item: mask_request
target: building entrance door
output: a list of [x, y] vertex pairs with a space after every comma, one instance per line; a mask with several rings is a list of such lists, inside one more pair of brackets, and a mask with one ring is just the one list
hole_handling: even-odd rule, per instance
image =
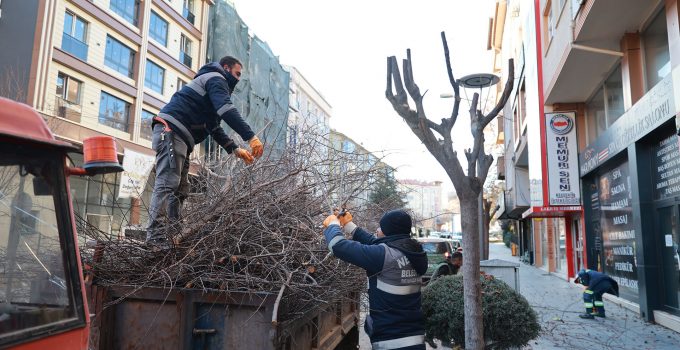
[[659, 225], [657, 233], [658, 237], [657, 242], [660, 242], [660, 262], [662, 266], [662, 280], [663, 304], [667, 310], [677, 315], [680, 315], [680, 250], [679, 246], [680, 240], [679, 224], [680, 218], [678, 204], [657, 208], [657, 221]]
[[583, 260], [583, 247], [584, 245], [583, 240], [583, 236], [580, 224], [580, 219], [577, 218], [572, 220], [571, 230], [571, 234], [573, 251], [573, 259], [574, 269], [575, 273], [585, 268]]

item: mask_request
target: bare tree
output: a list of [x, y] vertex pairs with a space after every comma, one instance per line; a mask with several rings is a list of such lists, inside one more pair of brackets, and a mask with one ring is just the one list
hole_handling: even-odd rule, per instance
[[[441, 34], [449, 80], [455, 95], [455, 99], [451, 116], [447, 118], [442, 118], [439, 124], [428, 119], [423, 106], [423, 95], [414, 80], [410, 48], [407, 51], [407, 57], [403, 62], [404, 79], [403, 83], [395, 55], [387, 58], [387, 78], [386, 97], [392, 105], [394, 109], [444, 169], [452, 182], [460, 200], [463, 234], [463, 245], [469, 248], [465, 250], [463, 267], [464, 285], [465, 322], [465, 347], [469, 349], [484, 349], [484, 343], [481, 300], [480, 266], [479, 238], [479, 197], [494, 157], [485, 153], [484, 144], [484, 129], [497, 115], [505, 105], [513, 88], [514, 74], [514, 65], [511, 59], [509, 63], [508, 78], [502, 95], [495, 107], [485, 116], [478, 107], [479, 94], [475, 93], [470, 104], [470, 130], [474, 138], [473, 147], [465, 150], [467, 161], [467, 176], [454, 150], [451, 131], [457, 119], [461, 100], [459, 84], [452, 73], [448, 46], [444, 31]], [[408, 95], [415, 104], [415, 111], [409, 106]], [[435, 132], [443, 138], [435, 137]], [[393, 91], [393, 86], [396, 90], [396, 96]]]

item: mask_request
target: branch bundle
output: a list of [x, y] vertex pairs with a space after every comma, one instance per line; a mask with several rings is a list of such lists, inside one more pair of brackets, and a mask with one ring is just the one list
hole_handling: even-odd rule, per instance
[[230, 159], [211, 164], [203, 164], [203, 170], [192, 187], [194, 192], [185, 203], [181, 222], [167, 225], [166, 234], [169, 239], [181, 233], [182, 239], [174, 249], [160, 253], [150, 252], [143, 242], [128, 238], [111, 240], [92, 226], [84, 226], [80, 233], [98, 241], [97, 253], [90, 249], [84, 249], [82, 254], [86, 263], [92, 266], [96, 283], [100, 285], [128, 285], [139, 287], [192, 288], [206, 290], [284, 293], [281, 302], [280, 319], [290, 321], [302, 316], [314, 307], [356, 294], [365, 284], [365, 275], [361, 270], [330, 255], [323, 239], [321, 222], [333, 207], [352, 205], [354, 217], [367, 219], [359, 200], [371, 184], [375, 167], [365, 161], [367, 156], [341, 152], [328, 148], [327, 141], [320, 137], [308, 137], [306, 143], [260, 160], [245, 168], [238, 160]]

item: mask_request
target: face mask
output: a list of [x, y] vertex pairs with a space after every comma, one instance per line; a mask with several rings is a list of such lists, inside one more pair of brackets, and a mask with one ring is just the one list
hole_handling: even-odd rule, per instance
[[234, 77], [230, 72], [227, 72], [226, 77], [226, 78], [230, 91], [233, 92], [235, 87], [239, 81], [239, 80]]

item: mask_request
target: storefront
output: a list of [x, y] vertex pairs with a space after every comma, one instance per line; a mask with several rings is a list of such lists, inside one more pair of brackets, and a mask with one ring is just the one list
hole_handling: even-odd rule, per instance
[[675, 117], [678, 111], [675, 100], [673, 76], [680, 72], [674, 71], [646, 94], [580, 154], [580, 173], [583, 188], [587, 268], [603, 271], [618, 282], [621, 298], [639, 305], [641, 317], [651, 321], [659, 311], [680, 317], [680, 252], [678, 246], [680, 239], [680, 149], [676, 132]]

